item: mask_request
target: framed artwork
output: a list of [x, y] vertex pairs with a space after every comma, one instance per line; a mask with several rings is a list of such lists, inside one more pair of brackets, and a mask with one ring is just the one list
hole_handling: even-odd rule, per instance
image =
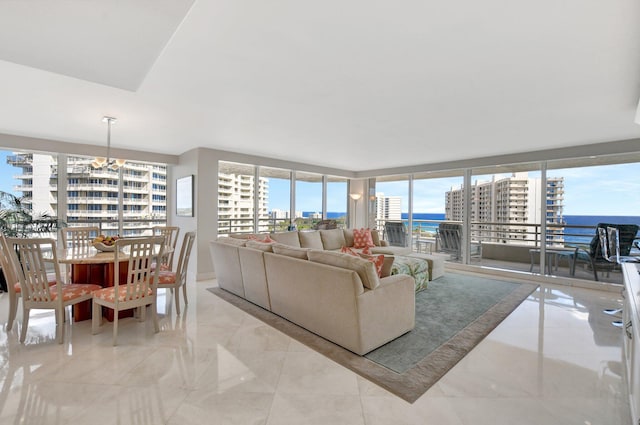
[[194, 211], [193, 199], [194, 189], [194, 174], [180, 178], [178, 178], [176, 182], [176, 212], [177, 216], [194, 217]]

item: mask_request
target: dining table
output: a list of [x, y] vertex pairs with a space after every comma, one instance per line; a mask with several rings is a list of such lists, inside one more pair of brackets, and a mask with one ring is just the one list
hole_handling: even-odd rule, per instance
[[[77, 247], [57, 249], [57, 255], [58, 263], [65, 264], [68, 268], [70, 283], [78, 283], [97, 284], [103, 287], [114, 286], [116, 269], [119, 274], [119, 281], [126, 281], [128, 268], [128, 257], [125, 252], [119, 255], [120, 262], [117, 269], [115, 263], [115, 251], [101, 251], [90, 245]], [[87, 320], [91, 318], [91, 300], [74, 305], [73, 317], [75, 321]], [[103, 309], [103, 315], [108, 321], [113, 321], [114, 313], [112, 309]], [[134, 312], [132, 309], [119, 312], [118, 318], [132, 317]], [[158, 252], [161, 246], [158, 245]]]

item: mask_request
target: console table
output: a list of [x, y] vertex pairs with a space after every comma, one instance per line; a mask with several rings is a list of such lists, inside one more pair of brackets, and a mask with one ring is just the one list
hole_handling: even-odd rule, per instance
[[640, 263], [623, 263], [622, 268], [624, 276], [623, 333], [624, 333], [623, 356], [631, 410], [632, 424], [640, 424]]

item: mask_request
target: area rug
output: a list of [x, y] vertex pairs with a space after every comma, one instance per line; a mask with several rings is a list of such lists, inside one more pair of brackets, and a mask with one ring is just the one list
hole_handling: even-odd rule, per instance
[[428, 288], [416, 294], [416, 327], [412, 331], [361, 357], [349, 351], [233, 294], [216, 287], [207, 289], [228, 302], [376, 384], [408, 402], [413, 403], [459, 361], [536, 289], [537, 285], [492, 279], [474, 275], [448, 272], [445, 276], [430, 282]]

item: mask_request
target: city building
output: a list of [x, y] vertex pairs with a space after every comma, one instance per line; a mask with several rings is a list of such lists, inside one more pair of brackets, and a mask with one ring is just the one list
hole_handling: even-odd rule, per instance
[[[97, 223], [106, 234], [119, 234], [119, 198], [122, 196], [123, 214], [123, 232], [124, 236], [139, 235], [148, 231], [152, 225], [165, 223], [167, 215], [167, 171], [165, 165], [145, 163], [137, 161], [125, 161], [119, 170], [112, 170], [105, 167], [97, 169], [91, 166], [92, 158], [71, 155], [66, 157], [66, 203], [62, 207], [58, 201], [59, 165], [57, 155], [22, 152], [17, 151], [7, 157], [7, 163], [21, 171], [13, 177], [20, 182], [13, 189], [22, 199], [23, 204], [29, 208], [35, 216], [46, 214], [59, 217], [69, 226]], [[122, 175], [122, 195], [120, 193], [119, 179]]]
[[[258, 190], [256, 203], [255, 179], [253, 175], [238, 173], [220, 172], [218, 174], [218, 221], [220, 234], [246, 232], [254, 226], [254, 215], [261, 218], [269, 218], [268, 207], [268, 200], [269, 194], [267, 178], [258, 177]], [[259, 225], [259, 231], [268, 231], [268, 226], [262, 219]]]
[[401, 210], [402, 197], [398, 196], [385, 196], [384, 193], [376, 193], [376, 203], [375, 207], [376, 213], [376, 222], [379, 223], [385, 221], [398, 221], [402, 219]]
[[[541, 184], [541, 179], [529, 177], [527, 172], [517, 172], [508, 177], [500, 178], [493, 177], [491, 181], [475, 181], [471, 189], [471, 204], [470, 219], [473, 227], [471, 235], [474, 240], [505, 243], [516, 242], [536, 245], [541, 219]], [[553, 225], [564, 225], [563, 216], [564, 184], [563, 177], [558, 178], [547, 178], [546, 197], [546, 223]], [[445, 192], [445, 220], [463, 221], [464, 187]], [[551, 244], [563, 245], [563, 227], [550, 226], [547, 233], [547, 241]]]

